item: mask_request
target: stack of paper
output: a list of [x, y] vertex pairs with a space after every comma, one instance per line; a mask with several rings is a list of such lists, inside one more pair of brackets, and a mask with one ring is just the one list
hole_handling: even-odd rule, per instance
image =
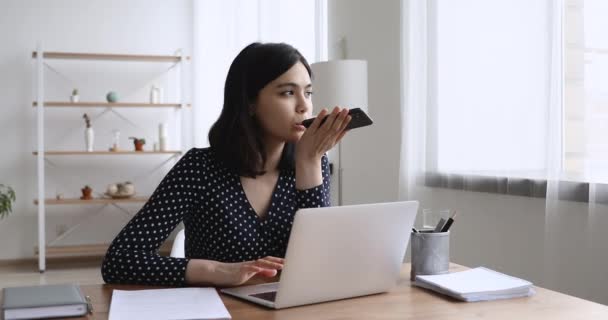
[[231, 319], [231, 317], [221, 300], [217, 292], [214, 288], [176, 288], [174, 289], [152, 289], [132, 291], [113, 290], [109, 316], [109, 320], [136, 319], [145, 319], [149, 320], [164, 319]]
[[483, 267], [479, 267], [465, 271], [447, 274], [437, 275], [416, 276], [414, 284], [467, 302], [492, 300], [531, 296], [535, 293], [531, 282], [503, 274]]

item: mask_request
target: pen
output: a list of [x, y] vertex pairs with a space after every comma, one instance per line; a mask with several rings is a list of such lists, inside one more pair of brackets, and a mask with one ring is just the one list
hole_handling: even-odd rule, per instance
[[433, 232], [441, 232], [441, 229], [442, 231], [444, 224], [445, 226], [446, 220], [444, 218], [441, 218], [437, 224], [436, 227]]
[[441, 232], [447, 232], [453, 223], [454, 221], [454, 219], [457, 213], [455, 210], [454, 212], [451, 216], [446, 222], [441, 230]]

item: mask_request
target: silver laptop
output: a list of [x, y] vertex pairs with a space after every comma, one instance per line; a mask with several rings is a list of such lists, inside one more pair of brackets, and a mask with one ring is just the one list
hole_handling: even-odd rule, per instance
[[277, 309], [386, 292], [396, 285], [401, 268], [418, 207], [418, 201], [399, 202], [305, 209], [300, 209], [296, 213], [286, 253], [284, 266], [279, 282], [222, 289], [221, 292], [272, 308]]

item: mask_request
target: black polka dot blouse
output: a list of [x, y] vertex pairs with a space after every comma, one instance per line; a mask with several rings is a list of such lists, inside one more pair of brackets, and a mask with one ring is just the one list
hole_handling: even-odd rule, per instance
[[[322, 159], [323, 184], [309, 189], [299, 191], [295, 187], [295, 174], [293, 170], [281, 171], [269, 207], [267, 216], [262, 219], [255, 213], [245, 194], [238, 175], [227, 170], [214, 156], [210, 148], [199, 149], [195, 148], [186, 153], [163, 179], [148, 201], [112, 242], [102, 264], [101, 272], [105, 282], [110, 283], [185, 286], [185, 272], [189, 259], [204, 259], [225, 262], [241, 262], [268, 256], [284, 257], [295, 212], [300, 208], [321, 207], [329, 206], [329, 167], [326, 155]], [[185, 259], [160, 256], [157, 250], [180, 222], [185, 222]]]

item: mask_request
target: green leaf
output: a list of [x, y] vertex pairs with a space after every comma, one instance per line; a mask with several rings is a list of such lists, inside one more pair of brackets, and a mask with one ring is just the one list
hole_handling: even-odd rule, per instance
[[12, 203], [16, 200], [16, 196], [14, 190], [10, 187], [0, 183], [0, 219], [7, 217], [12, 211]]

